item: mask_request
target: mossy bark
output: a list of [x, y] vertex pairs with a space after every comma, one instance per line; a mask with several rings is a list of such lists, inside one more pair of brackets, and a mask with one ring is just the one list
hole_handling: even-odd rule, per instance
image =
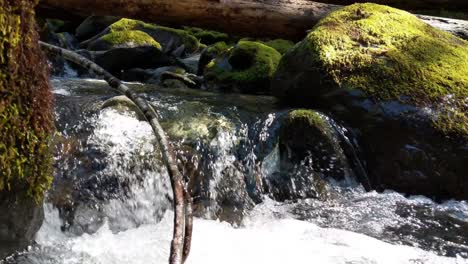
[[5, 0], [0, 3], [0, 118], [0, 191], [7, 191], [19, 188], [25, 191], [27, 196], [40, 200], [45, 190], [49, 187], [51, 178], [50, 157], [48, 142], [52, 129], [52, 103], [47, 72], [47, 64], [38, 45], [38, 36], [35, 30], [33, 9], [37, 1], [21, 1]]
[[0, 208], [2, 217], [0, 219], [0, 258], [7, 253], [4, 246], [14, 249], [23, 246], [32, 238], [42, 222], [42, 207], [39, 203], [51, 182], [51, 157], [48, 142], [52, 129], [52, 106], [47, 71], [47, 65], [38, 45], [38, 35], [35, 30], [34, 8], [38, 1], [28, 0], [1, 0], [0, 5]]

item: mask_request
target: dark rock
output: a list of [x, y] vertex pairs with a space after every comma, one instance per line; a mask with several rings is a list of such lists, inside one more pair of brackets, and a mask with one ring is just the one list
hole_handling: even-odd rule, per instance
[[44, 218], [44, 214], [42, 204], [38, 204], [32, 199], [17, 199], [13, 193], [5, 191], [1, 191], [0, 194], [0, 211], [2, 212], [0, 215], [0, 260], [14, 253], [15, 251], [25, 249], [33, 240], [36, 233], [41, 226]]
[[176, 60], [155, 47], [147, 46], [146, 47], [126, 48], [120, 48], [114, 49], [95, 55], [95, 62], [102, 67], [118, 77], [123, 70], [127, 70], [133, 68], [156, 68], [165, 66], [176, 65]]
[[268, 192], [276, 199], [280, 200], [304, 198], [319, 198], [323, 199], [327, 196], [327, 192], [325, 179], [332, 178], [339, 181], [354, 178], [354, 174], [340, 143], [341, 141], [332, 125], [330, 120], [323, 114], [310, 110], [296, 110], [289, 113], [281, 126], [279, 136], [279, 143], [276, 155], [279, 160], [279, 167], [276, 172], [269, 176], [265, 179]]
[[119, 18], [110, 16], [90, 16], [81, 23], [76, 30], [75, 36], [79, 39], [81, 40], [85, 40], [90, 38], [98, 34], [115, 22], [119, 20]]

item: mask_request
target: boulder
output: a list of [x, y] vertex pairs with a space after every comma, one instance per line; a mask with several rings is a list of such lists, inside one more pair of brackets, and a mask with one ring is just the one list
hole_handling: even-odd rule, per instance
[[157, 68], [165, 66], [176, 65], [177, 63], [175, 58], [164, 53], [158, 48], [154, 46], [140, 46], [142, 47], [126, 48], [117, 48], [95, 54], [94, 57], [95, 62], [102, 67], [116, 76], [120, 77], [122, 71], [134, 68], [141, 68], [145, 69], [152, 68]]
[[98, 34], [108, 27], [110, 25], [114, 23], [119, 20], [119, 18], [111, 16], [91, 16], [87, 18], [77, 27], [75, 35], [78, 39], [83, 40], [89, 39], [90, 38]]
[[274, 73], [282, 55], [274, 49], [259, 42], [245, 41], [241, 41], [233, 47], [222, 53], [206, 65], [204, 72], [204, 77], [208, 88], [254, 94], [270, 94], [270, 80]]
[[230, 48], [229, 47], [225, 42], [218, 42], [204, 49], [201, 54], [199, 59], [197, 73], [199, 75], [203, 75], [205, 67], [208, 63], [218, 56]]
[[202, 43], [206, 45], [210, 45], [214, 44], [218, 42], [227, 42], [231, 39], [230, 38], [228, 34], [210, 30], [207, 30], [195, 27], [184, 27], [183, 29], [185, 30], [191, 34], [195, 37]]
[[89, 43], [90, 44], [86, 47], [90, 50], [95, 51], [102, 51], [109, 50], [115, 48], [131, 48], [145, 46], [150, 46], [161, 50], [161, 45], [150, 36], [146, 33], [138, 30], [129, 30], [127, 31], [117, 31], [108, 33]]
[[344, 121], [356, 131], [364, 148], [368, 170], [373, 187], [379, 190], [390, 188], [410, 194], [422, 194], [441, 199], [449, 198], [468, 199], [468, 127], [467, 109], [468, 87], [468, 42], [426, 24], [413, 15], [404, 11], [376, 4], [354, 4], [333, 12], [319, 22], [304, 40], [283, 56], [272, 83], [272, 93], [286, 104], [319, 108]]
[[194, 36], [183, 30], [177, 29], [151, 24], [136, 20], [128, 19], [122, 19], [109, 26], [108, 30], [111, 32], [125, 31], [138, 30], [146, 33], [152, 37], [156, 41], [161, 44], [162, 48], [166, 53], [170, 53], [177, 50], [181, 47], [183, 47], [182, 55], [189, 55], [193, 53], [199, 49], [200, 44], [198, 40]]
[[17, 250], [21, 250], [27, 247], [33, 240], [37, 231], [40, 229], [44, 218], [44, 213], [42, 204], [38, 203], [31, 199], [17, 199], [15, 193], [2, 191], [0, 194], [0, 209], [2, 213], [0, 216], [0, 261]]
[[[319, 198], [324, 199], [327, 195], [327, 190], [325, 180], [331, 178], [340, 181], [354, 178], [354, 173], [342, 147], [341, 140], [328, 117], [321, 113], [311, 110], [300, 109], [289, 112], [286, 117], [282, 122], [279, 134], [279, 141], [277, 151], [279, 162], [279, 167], [276, 172], [266, 178], [266, 186], [268, 186], [268, 192], [272, 194], [274, 198], [279, 200], [303, 198]], [[271, 159], [267, 156], [266, 160]]]

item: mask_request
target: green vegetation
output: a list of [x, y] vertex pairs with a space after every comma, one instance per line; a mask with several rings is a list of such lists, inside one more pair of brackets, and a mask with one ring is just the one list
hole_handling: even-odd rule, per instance
[[42, 200], [44, 192], [49, 188], [52, 180], [52, 173], [51, 166], [52, 158], [50, 149], [48, 145], [52, 128], [51, 97], [48, 84], [48, 78], [43, 58], [38, 46], [38, 37], [35, 30], [33, 9], [35, 5], [34, 1], [23, 1], [17, 2], [13, 5], [3, 1], [0, 5], [0, 191], [11, 191], [19, 198], [32, 198], [38, 202]]
[[229, 41], [229, 35], [225, 33], [217, 32], [219, 31], [205, 30], [200, 28], [194, 27], [184, 27], [184, 30], [188, 32], [200, 40], [200, 42], [204, 44], [209, 45], [219, 42], [225, 42]]
[[291, 41], [282, 39], [274, 39], [276, 40], [272, 40], [264, 42], [262, 43], [273, 48], [283, 55], [284, 54], [291, 49], [294, 45], [295, 44]]
[[288, 117], [287, 122], [291, 124], [300, 120], [303, 122], [307, 123], [310, 127], [321, 128], [321, 130], [326, 129], [330, 126], [329, 125], [318, 112], [312, 110], [302, 109], [298, 109], [300, 110], [295, 110], [289, 113]]
[[[219, 81], [225, 82], [223, 81], [242, 83], [255, 82], [261, 80], [269, 80], [274, 73], [281, 57], [281, 54], [274, 49], [261, 43], [248, 41], [240, 41], [237, 45], [227, 51], [228, 61], [232, 69], [227, 69], [222, 66], [224, 58], [224, 55], [210, 62], [206, 67], [207, 75]], [[222, 43], [218, 45], [222, 48]]]
[[[468, 98], [468, 42], [426, 24], [410, 13], [385, 6], [374, 4], [354, 4], [333, 12], [319, 22], [305, 40], [294, 48], [293, 54], [306, 54], [304, 61], [310, 62], [310, 67], [323, 70], [322, 80], [309, 80], [323, 85], [327, 84], [331, 88], [358, 89], [376, 100], [393, 100], [422, 107], [430, 107], [443, 108], [445, 98], [451, 98], [450, 111], [441, 110], [440, 118], [434, 124], [441, 130], [449, 133], [453, 132], [467, 134], [466, 98]], [[285, 70], [296, 62], [292, 57], [284, 59], [279, 67]]]
[[159, 40], [165, 35], [169, 34], [178, 37], [188, 50], [193, 51], [191, 52], [198, 50], [200, 44], [196, 37], [195, 37], [184, 30], [171, 28], [147, 23], [141, 21], [129, 19], [123, 18], [125, 19], [121, 19], [110, 26], [111, 32], [137, 30], [142, 31], [146, 33], [156, 40], [157, 42], [161, 43], [163, 42]]
[[126, 31], [116, 31], [105, 35], [100, 39], [108, 43], [112, 46], [128, 45], [147, 46], [153, 46], [161, 50], [161, 45], [156, 41], [152, 37], [146, 33], [138, 30], [128, 30]]

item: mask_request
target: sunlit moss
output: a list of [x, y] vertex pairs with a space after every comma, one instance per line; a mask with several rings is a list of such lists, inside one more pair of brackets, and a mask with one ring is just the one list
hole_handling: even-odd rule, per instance
[[186, 48], [191, 51], [195, 51], [199, 49], [200, 44], [196, 37], [184, 30], [171, 28], [147, 23], [137, 20], [123, 18], [111, 25], [110, 28], [111, 32], [122, 31], [126, 31], [137, 30], [145, 32], [157, 41], [160, 35], [160, 34], [167, 33], [180, 37]]
[[[305, 40], [294, 48], [295, 52], [308, 55], [305, 59], [310, 60], [316, 69], [320, 69], [325, 73], [323, 79], [317, 81], [321, 86], [330, 85], [334, 88], [359, 89], [376, 100], [395, 100], [423, 107], [443, 104], [443, 98], [448, 96], [452, 98], [451, 112], [443, 112], [440, 119], [435, 119], [435, 125], [446, 132], [452, 132], [468, 134], [466, 127], [468, 120], [465, 113], [467, 108], [462, 104], [468, 96], [468, 42], [426, 24], [410, 13], [385, 6], [367, 3], [351, 5], [333, 12], [319, 22], [308, 35]], [[287, 69], [293, 61], [285, 59], [279, 68]]]
[[103, 36], [101, 40], [106, 42], [113, 46], [126, 45], [133, 45], [140, 46], [144, 45], [151, 46], [161, 49], [161, 45], [150, 36], [146, 33], [138, 30], [128, 30], [126, 31], [118, 31], [112, 32]]
[[281, 57], [281, 54], [274, 49], [261, 43], [248, 41], [240, 41], [237, 45], [228, 50], [228, 61], [232, 69], [227, 69], [221, 65], [223, 60], [223, 58], [216, 59], [207, 65], [208, 72], [206, 73], [211, 77], [220, 81], [230, 81], [239, 83], [254, 82], [260, 80], [269, 80], [274, 73]]

